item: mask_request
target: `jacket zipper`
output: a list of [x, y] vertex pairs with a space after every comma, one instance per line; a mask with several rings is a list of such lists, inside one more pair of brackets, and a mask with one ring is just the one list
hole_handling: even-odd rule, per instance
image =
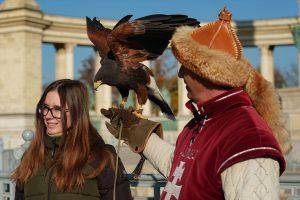
[[[48, 188], [48, 196], [47, 194], [48, 198], [46, 199], [50, 200], [51, 186], [52, 185], [51, 182], [52, 173], [52, 169], [48, 169], [50, 170], [49, 173]], [[53, 159], [54, 156], [56, 151], [56, 141], [55, 137], [52, 141], [51, 155], [51, 159]]]
[[51, 179], [49, 177], [48, 186], [48, 198], [46, 199], [50, 200], [51, 184]]
[[207, 120], [207, 116], [205, 115], [204, 119], [203, 117], [203, 121], [199, 126], [198, 124], [199, 127], [197, 129], [197, 133], [193, 133], [195, 132], [191, 133], [193, 134], [190, 140], [190, 145], [189, 143], [190, 147], [194, 142], [196, 138], [196, 136], [200, 134], [202, 131], [204, 127]]

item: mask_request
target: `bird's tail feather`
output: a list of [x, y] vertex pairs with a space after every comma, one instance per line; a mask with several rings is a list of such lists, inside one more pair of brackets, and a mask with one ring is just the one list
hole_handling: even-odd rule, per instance
[[175, 116], [172, 110], [168, 104], [164, 99], [161, 93], [158, 88], [154, 79], [151, 75], [150, 77], [150, 85], [147, 85], [148, 95], [149, 100], [156, 104], [158, 106], [159, 106], [162, 112], [163, 113], [165, 114], [167, 118], [172, 120], [176, 120]]
[[176, 120], [175, 115], [174, 115], [172, 110], [162, 97], [161, 99], [157, 98], [154, 94], [153, 96], [149, 94], [149, 100], [156, 104], [158, 106], [159, 106], [163, 114], [164, 113], [168, 119], [176, 121], [174, 120]]

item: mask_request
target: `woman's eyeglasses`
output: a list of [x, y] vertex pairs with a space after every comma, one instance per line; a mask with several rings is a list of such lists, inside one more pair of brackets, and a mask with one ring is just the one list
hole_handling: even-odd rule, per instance
[[49, 110], [50, 112], [53, 117], [53, 118], [58, 119], [62, 118], [61, 117], [61, 114], [64, 110], [64, 112], [68, 112], [69, 111], [68, 109], [64, 109], [60, 107], [54, 106], [56, 107], [50, 108], [48, 106], [44, 106], [41, 108], [39, 108], [39, 112], [41, 115], [46, 116], [48, 114]]

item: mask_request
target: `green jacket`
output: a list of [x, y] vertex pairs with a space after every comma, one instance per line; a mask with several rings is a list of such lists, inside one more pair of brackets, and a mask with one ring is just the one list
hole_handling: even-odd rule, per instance
[[[45, 164], [40, 167], [37, 171], [35, 175], [25, 184], [23, 188], [16, 187], [15, 199], [18, 200], [82, 200], [80, 199], [89, 200], [112, 200], [113, 190], [114, 171], [107, 167], [96, 177], [93, 179], [86, 179], [82, 189], [68, 192], [67, 191], [63, 192], [58, 191], [53, 180], [46, 177], [46, 170], [50, 163], [52, 158], [56, 152], [59, 144], [60, 138], [53, 138], [46, 136], [44, 141], [46, 149], [45, 160]], [[124, 174], [125, 169], [121, 161], [119, 159], [119, 172], [117, 180], [116, 196], [118, 200], [125, 200], [132, 199], [128, 180], [125, 173]], [[97, 165], [97, 162], [93, 168], [92, 164], [88, 164], [84, 167], [83, 172], [85, 174], [90, 174], [94, 170]], [[98, 141], [97, 145], [105, 145], [105, 148], [108, 148], [115, 156], [115, 149], [110, 145], [104, 144], [103, 141]]]

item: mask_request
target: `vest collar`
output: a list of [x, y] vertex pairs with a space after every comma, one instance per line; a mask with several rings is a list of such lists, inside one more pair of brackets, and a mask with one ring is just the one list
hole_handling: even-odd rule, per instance
[[240, 87], [238, 87], [230, 90], [207, 101], [203, 103], [199, 103], [198, 102], [196, 106], [194, 106], [191, 100], [186, 103], [186, 107], [193, 113], [194, 117], [198, 117], [201, 116], [207, 118], [215, 117], [216, 115], [221, 114], [228, 110], [238, 107], [245, 106], [252, 106], [252, 104], [248, 94]]

